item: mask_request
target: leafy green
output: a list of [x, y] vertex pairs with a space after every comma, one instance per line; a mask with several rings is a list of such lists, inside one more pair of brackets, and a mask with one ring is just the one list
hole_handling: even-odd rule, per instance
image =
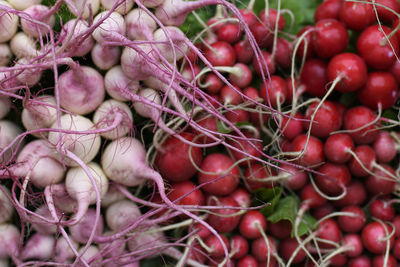
[[279, 187], [275, 187], [273, 188], [262, 188], [256, 189], [253, 193], [253, 205], [251, 206], [256, 206], [265, 204], [269, 204], [258, 210], [265, 216], [268, 216], [272, 214], [275, 210], [275, 208], [280, 198], [282, 193], [282, 189]]
[[[268, 220], [274, 223], [278, 222], [282, 220], [287, 220], [291, 222], [292, 226], [294, 226], [295, 221], [298, 214], [298, 202], [294, 196], [288, 196], [283, 198], [278, 202], [274, 211], [269, 217], [268, 215]], [[312, 216], [308, 214], [304, 214], [300, 223], [298, 227], [298, 235], [301, 236], [307, 233], [315, 224], [316, 220]], [[294, 236], [294, 227], [293, 227], [291, 235]]]

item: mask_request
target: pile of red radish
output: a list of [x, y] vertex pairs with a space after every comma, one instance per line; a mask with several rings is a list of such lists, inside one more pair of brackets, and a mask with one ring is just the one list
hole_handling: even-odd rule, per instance
[[[400, 261], [399, 160], [397, 156], [400, 140], [396, 115], [400, 78], [400, 3], [396, 0], [354, 1], [324, 0], [315, 11], [315, 25], [304, 26], [295, 37], [286, 32], [291, 11], [268, 7], [255, 15], [253, 0], [242, 10], [226, 0], [56, 0], [46, 6], [39, 0], [0, 0], [0, 97], [0, 266], [153, 266], [161, 264], [177, 266], [350, 266], [393, 267]], [[190, 40], [180, 28], [192, 11], [204, 30]], [[216, 5], [216, 14], [204, 23], [195, 10]], [[72, 20], [61, 19], [60, 12]], [[147, 261], [158, 256], [161, 261]]]

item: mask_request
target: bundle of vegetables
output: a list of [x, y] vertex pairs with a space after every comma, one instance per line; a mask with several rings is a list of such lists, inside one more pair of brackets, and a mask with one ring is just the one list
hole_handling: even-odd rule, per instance
[[[202, 0], [187, 2], [172, 0], [59, 0], [43, 5], [40, 0], [0, 1], [0, 19], [4, 29], [0, 34], [0, 118], [0, 205], [0, 266], [57, 266], [157, 266], [162, 265], [187, 266], [396, 266], [400, 256], [400, 216], [396, 215], [399, 175], [397, 148], [400, 138], [394, 130], [398, 125], [395, 105], [399, 95], [400, 69], [398, 36], [400, 4], [397, 0], [356, 1], [326, 0], [315, 9], [315, 24], [301, 28], [299, 11], [284, 9], [294, 3], [288, 0], [276, 3], [250, 1], [246, 7], [239, 8], [224, 0]], [[204, 8], [215, 11], [214, 16], [204, 21], [199, 13]], [[186, 26], [195, 20], [199, 31], [192, 35]]]

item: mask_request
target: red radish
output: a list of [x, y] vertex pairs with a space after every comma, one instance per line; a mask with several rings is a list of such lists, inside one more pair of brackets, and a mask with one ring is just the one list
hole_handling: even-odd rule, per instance
[[239, 9], [240, 14], [242, 15], [245, 23], [250, 27], [254, 25], [257, 21], [258, 19], [254, 12], [250, 9], [248, 8], [246, 9]]
[[349, 212], [354, 214], [350, 216], [348, 215], [340, 215], [338, 218], [338, 223], [341, 229], [342, 230], [346, 232], [353, 233], [358, 233], [364, 226], [366, 222], [366, 216], [364, 212], [359, 206], [354, 205], [350, 206], [350, 205], [341, 209], [341, 212]]
[[216, 204], [216, 206], [220, 206], [221, 208], [214, 211], [215, 214], [210, 214], [207, 220], [212, 227], [217, 231], [221, 233], [228, 233], [234, 230], [238, 225], [241, 218], [241, 214], [237, 214], [239, 211], [239, 209], [233, 209], [228, 207], [239, 207], [238, 203], [234, 199], [229, 196], [225, 197], [221, 197], [212, 199], [210, 204]]
[[315, 180], [317, 185], [320, 190], [327, 194], [332, 195], [337, 195], [344, 191], [346, 191], [345, 186], [351, 181], [351, 176], [349, 171], [346, 165], [342, 164], [336, 164], [328, 162], [317, 169], [318, 174], [315, 175]]
[[273, 30], [264, 23], [259, 21], [256, 22], [256, 23], [252, 25], [250, 29], [259, 47], [264, 48], [269, 48], [272, 46], [273, 42], [273, 36], [272, 32]]
[[343, 1], [340, 11], [339, 17], [341, 21], [345, 24], [347, 28], [354, 30], [360, 31], [364, 29], [374, 23], [376, 19], [373, 6], [371, 4], [362, 2], [353, 2]]
[[251, 62], [253, 58], [254, 52], [248, 40], [244, 40], [237, 42], [234, 46], [234, 48], [236, 56], [236, 60], [239, 62], [244, 63], [246, 64]]
[[17, 256], [18, 251], [19, 247], [20, 237], [20, 232], [18, 228], [12, 224], [4, 223], [5, 224], [0, 224], [0, 243], [3, 244], [0, 249], [0, 258], [6, 258], [10, 256], [14, 257]]
[[376, 0], [376, 8], [379, 18], [382, 22], [387, 23], [389, 24], [393, 22], [393, 20], [397, 18], [396, 14], [394, 13], [399, 13], [400, 11], [400, 4], [398, 1], [394, 0]]
[[324, 217], [329, 215], [334, 212], [335, 212], [335, 207], [329, 202], [328, 202], [323, 205], [313, 209], [312, 212], [312, 216], [318, 220], [324, 218]]
[[391, 162], [395, 157], [397, 153], [396, 145], [395, 141], [387, 131], [380, 131], [377, 138], [374, 143], [373, 146], [376, 156], [378, 162], [387, 163]]
[[196, 65], [192, 65], [191, 68], [188, 64], [187, 66], [185, 66], [181, 72], [182, 76], [188, 81], [192, 83], [195, 83], [196, 77], [200, 72], [201, 71], [199, 67]]
[[315, 25], [315, 29], [312, 34], [312, 42], [313, 50], [319, 57], [324, 58], [329, 58], [335, 55], [344, 51], [348, 45], [349, 39], [346, 27], [342, 23], [335, 19], [325, 19], [318, 21]]
[[[229, 121], [235, 124], [237, 123], [246, 122], [250, 121], [250, 116], [249, 112], [243, 109], [235, 109], [234, 111], [226, 113], [225, 116]], [[262, 150], [262, 146], [260, 142], [259, 148], [260, 152]], [[240, 142], [242, 143], [249, 144], [249, 142], [245, 140], [245, 141]], [[237, 151], [236, 151], [233, 153], [242, 155], [242, 153], [237, 153]], [[250, 149], [255, 149], [252, 145]], [[257, 146], [258, 146], [256, 142], [255, 144]], [[257, 154], [261, 154], [259, 153], [257, 152]]]
[[208, 93], [212, 94], [216, 94], [220, 92], [221, 88], [225, 85], [223, 83], [217, 76], [217, 75], [213, 73], [210, 73], [206, 75], [203, 82], [200, 86], [205, 89]]
[[383, 199], [378, 198], [378, 199], [373, 200], [370, 204], [369, 208], [371, 216], [384, 221], [391, 221], [395, 215], [395, 210], [390, 201]]
[[291, 43], [287, 40], [283, 38], [279, 37], [277, 39], [276, 47], [275, 60], [277, 64], [278, 65], [283, 68], [288, 68], [292, 65], [291, 64], [293, 49]]
[[[202, 160], [202, 149], [198, 147], [194, 147], [184, 143], [175, 137], [171, 135], [162, 145], [161, 150], [157, 152], [155, 160], [155, 165], [158, 169], [163, 177], [168, 180], [174, 182], [178, 182], [185, 181], [191, 178], [197, 171], [196, 166], [200, 167]], [[180, 134], [184, 138], [189, 141], [193, 141], [195, 137], [194, 135], [190, 133], [185, 132]]]
[[252, 74], [251, 70], [246, 64], [240, 63], [236, 63], [229, 72], [230, 73], [229, 78], [233, 85], [237, 86], [240, 88], [246, 88], [251, 83], [252, 79]]
[[351, 258], [357, 257], [361, 255], [363, 251], [363, 247], [362, 242], [360, 235], [356, 234], [350, 234], [343, 236], [342, 242], [344, 247], [347, 249], [346, 254], [346, 256], [353, 257]]
[[105, 218], [107, 225], [111, 230], [116, 232], [124, 229], [131, 224], [141, 216], [141, 213], [139, 209], [136, 204], [131, 201], [127, 200], [121, 200], [114, 203], [108, 207], [105, 213]]
[[204, 227], [204, 225], [197, 223], [193, 225], [191, 225], [189, 229], [193, 226], [193, 231], [196, 231], [196, 233], [201, 239], [205, 239], [207, 236], [211, 234], [211, 233], [208, 229]]
[[371, 143], [375, 141], [378, 135], [378, 131], [376, 130], [376, 126], [374, 122], [376, 119], [376, 115], [372, 110], [367, 107], [363, 106], [357, 106], [347, 110], [344, 116], [343, 130], [349, 130], [349, 134], [353, 139], [355, 143], [360, 145], [363, 144], [367, 144]]
[[259, 17], [263, 22], [266, 25], [273, 31], [275, 29], [276, 25], [277, 23], [278, 25], [278, 30], [281, 31], [285, 28], [286, 21], [282, 14], [278, 14], [278, 12], [277, 10], [273, 8], [269, 8], [268, 10], [261, 10], [259, 14]]
[[[31, 17], [31, 19], [36, 20], [42, 22], [39, 25], [37, 22], [29, 21], [25, 18], [21, 18], [21, 27], [24, 32], [28, 35], [37, 38], [42, 37], [49, 32], [50, 29], [54, 27], [55, 21], [55, 17], [50, 12], [49, 7], [42, 5], [33, 5], [24, 10], [27, 16]], [[47, 24], [47, 27], [42, 24]]]
[[392, 222], [394, 226], [395, 230], [395, 235], [398, 239], [400, 236], [400, 215], [396, 215], [393, 219]]
[[319, 5], [315, 11], [315, 15], [314, 17], [315, 21], [319, 21], [319, 20], [331, 18], [334, 19], [338, 19], [339, 17], [339, 13], [341, 9], [341, 6], [345, 3], [342, 3], [342, 0], [326, 0]]
[[340, 199], [335, 201], [334, 204], [340, 207], [344, 207], [350, 205], [362, 205], [365, 201], [367, 198], [367, 194], [366, 190], [364, 186], [361, 182], [353, 180], [346, 188], [346, 193], [343, 198]]
[[235, 252], [232, 257], [232, 259], [240, 259], [244, 257], [248, 252], [248, 248], [249, 249], [247, 240], [242, 236], [240, 235], [235, 235], [230, 238], [231, 247], [231, 252], [235, 251]]
[[[96, 134], [87, 134], [83, 135], [78, 133], [84, 131], [89, 131], [89, 132], [94, 130], [94, 124], [88, 119], [82, 116], [63, 115], [60, 119], [60, 127], [59, 129], [57, 120], [51, 127], [51, 128], [60, 130], [60, 132], [55, 131], [49, 133], [48, 139], [52, 145], [59, 145], [62, 149], [63, 153], [67, 153], [69, 151], [77, 156], [84, 162], [90, 162], [97, 154], [100, 148], [100, 137]], [[69, 166], [77, 166], [78, 164], [70, 158], [65, 159], [65, 163]], [[67, 132], [72, 131], [79, 132], [72, 134]], [[63, 131], [67, 131], [64, 134]]]
[[119, 62], [121, 54], [120, 48], [116, 46], [104, 46], [98, 43], [96, 43], [92, 49], [91, 52], [91, 57], [93, 62], [98, 69], [103, 70], [108, 70], [114, 66]]
[[48, 235], [44, 235], [37, 233], [33, 234], [26, 243], [22, 251], [20, 256], [22, 260], [34, 259], [45, 260], [50, 259], [51, 255], [52, 256], [55, 243], [55, 239], [54, 236]]
[[250, 255], [247, 255], [245, 256], [239, 260], [237, 262], [235, 266], [238, 267], [258, 267], [258, 263], [256, 258], [254, 256]]
[[239, 169], [231, 159], [227, 156], [223, 154], [218, 153], [214, 153], [209, 155], [205, 157], [200, 167], [201, 171], [198, 175], [198, 184], [205, 184], [201, 187], [205, 192], [216, 195], [227, 195], [234, 191], [239, 183]]
[[383, 223], [377, 222], [371, 222], [365, 226], [362, 231], [361, 235], [364, 247], [370, 252], [377, 254], [381, 254], [385, 252], [387, 248], [388, 243], [390, 243], [389, 247], [391, 248], [394, 243], [394, 235], [389, 240], [389, 236], [392, 230], [388, 225]]
[[[392, 66], [389, 71], [390, 71], [395, 78], [398, 84], [399, 82], [400, 84], [400, 61], [398, 61], [396, 60], [394, 64]], [[399, 39], [399, 34], [398, 37]]]
[[282, 182], [285, 187], [292, 190], [298, 190], [300, 189], [307, 183], [308, 179], [307, 173], [295, 167], [288, 165], [283, 165], [280, 167], [284, 170], [283, 171], [279, 171], [278, 176], [283, 176]]
[[198, 189], [196, 189], [196, 185], [193, 182], [189, 181], [185, 181], [181, 182], [172, 184], [170, 188], [168, 193], [168, 197], [171, 201], [175, 202], [180, 205], [185, 205], [200, 206], [204, 205], [205, 200], [204, 197], [203, 192]]
[[[211, 257], [220, 257], [224, 256], [224, 253], [222, 245], [219, 239], [214, 235], [209, 235], [204, 241], [204, 243], [211, 249], [208, 252]], [[227, 247], [229, 243], [229, 242], [227, 238], [225, 236], [221, 235], [220, 236], [225, 244]]]
[[[309, 59], [314, 56], [315, 53], [314, 53], [311, 42], [312, 42], [312, 32], [314, 29], [312, 26], [308, 25], [303, 28], [296, 34], [299, 39], [296, 40], [296, 45], [298, 45], [298, 49], [296, 55], [297, 57], [301, 58], [305, 57], [305, 58]], [[302, 38], [301, 40], [300, 38], [301, 36]]]
[[154, 20], [149, 14], [142, 9], [138, 8], [135, 8], [128, 13], [125, 17], [126, 30], [127, 32], [127, 37], [132, 40], [145, 40], [151, 37], [153, 33], [157, 28], [156, 22]]
[[306, 184], [302, 189], [300, 193], [301, 198], [303, 202], [303, 205], [306, 205], [311, 208], [315, 208], [323, 206], [327, 201], [327, 199], [321, 196], [314, 188], [311, 184]]
[[369, 67], [376, 69], [385, 70], [390, 68], [393, 64], [396, 59], [395, 54], [399, 49], [398, 39], [393, 36], [388, 40], [386, 36], [390, 34], [391, 29], [386, 26], [382, 25], [382, 28], [385, 34], [385, 36], [378, 26], [379, 25], [373, 25], [363, 30], [363, 31], [358, 38], [357, 43], [357, 50], [359, 54], [365, 61]]
[[362, 255], [360, 256], [352, 259], [348, 262], [348, 266], [351, 267], [371, 267], [371, 261], [369, 257], [370, 256]]
[[[282, 241], [279, 246], [279, 253], [282, 257], [284, 260], [288, 261], [292, 256], [293, 252], [297, 249], [299, 245], [297, 240], [293, 238], [287, 238]], [[306, 254], [301, 248], [296, 254], [291, 262], [294, 264], [297, 264], [303, 262], [306, 257]]]
[[359, 90], [357, 96], [361, 103], [373, 109], [385, 109], [389, 108], [394, 105], [396, 101], [399, 96], [398, 87], [397, 83], [393, 75], [389, 72], [369, 72], [367, 82], [363, 88]]
[[303, 126], [304, 122], [301, 120], [304, 120], [304, 116], [300, 113], [297, 113], [292, 116], [286, 117], [288, 116], [282, 116], [282, 118], [280, 128], [282, 135], [283, 136], [287, 139], [292, 140], [296, 137], [304, 132], [304, 128]]
[[[257, 158], [261, 157], [262, 152], [263, 148], [262, 143], [261, 141], [245, 140], [242, 139], [238, 140], [230, 140], [229, 139], [228, 144], [230, 144], [234, 147], [239, 149], [240, 151], [231, 150], [232, 155], [235, 160], [237, 161], [241, 161], [239, 164], [243, 166], [247, 165], [251, 162], [254, 162], [255, 160], [247, 157], [249, 156], [246, 155], [251, 155]], [[244, 133], [246, 137], [252, 138], [252, 135], [248, 133]], [[232, 121], [232, 118], [229, 119]], [[243, 160], [246, 159], [248, 160]]]
[[268, 166], [264, 166], [258, 163], [251, 163], [246, 169], [243, 176], [244, 176], [245, 180], [244, 181], [246, 186], [252, 191], [261, 188], [271, 188], [274, 186], [274, 182], [277, 183], [274, 181], [269, 181], [268, 178], [274, 175]]
[[327, 73], [329, 81], [333, 81], [339, 77], [339, 82], [335, 85], [335, 89], [341, 92], [352, 92], [357, 90], [363, 86], [367, 81], [367, 67], [363, 59], [359, 56], [353, 53], [342, 53], [333, 57], [329, 62], [327, 69]]
[[300, 80], [303, 85], [304, 83], [306, 92], [314, 96], [319, 97], [323, 97], [327, 91], [326, 87], [325, 87], [328, 82], [327, 69], [327, 65], [324, 61], [317, 59], [310, 59], [305, 63], [301, 72]]
[[269, 222], [268, 225], [269, 233], [273, 236], [279, 240], [282, 240], [290, 237], [292, 229], [292, 223], [288, 220], [280, 220], [279, 222], [273, 223]]
[[366, 145], [362, 145], [357, 147], [354, 152], [354, 157], [350, 160], [349, 165], [348, 165], [351, 172], [354, 176], [360, 177], [367, 176], [373, 169], [376, 157], [374, 151], [370, 146]]
[[273, 265], [274, 267], [274, 262], [276, 261], [273, 255], [273, 254], [277, 253], [277, 244], [275, 240], [271, 237], [267, 235], [267, 238], [261, 237], [253, 241], [252, 242], [251, 247], [252, 255], [259, 261], [269, 261], [272, 267]]
[[94, 223], [96, 216], [96, 212], [94, 209], [90, 208], [78, 223], [69, 227], [69, 232], [71, 236], [72, 239], [77, 242], [82, 244], [86, 244], [92, 232], [93, 231], [94, 231], [96, 236], [101, 234], [103, 232], [104, 224], [102, 215], [100, 215], [97, 225], [95, 227]]
[[240, 25], [237, 23], [227, 23], [223, 25], [218, 29], [218, 40], [223, 41], [234, 44], [235, 43], [239, 40], [241, 36], [241, 32]]
[[204, 54], [208, 61], [214, 66], [232, 66], [234, 65], [236, 60], [236, 56], [235, 52], [233, 48], [229, 43], [221, 41], [219, 41], [210, 45], [210, 47], [205, 50]]
[[374, 195], [382, 194], [383, 195], [387, 195], [392, 193], [395, 189], [397, 182], [394, 178], [395, 174], [394, 170], [393, 169], [390, 165], [384, 164], [379, 165], [385, 170], [375, 169], [374, 171], [374, 175], [372, 175], [368, 176], [365, 182], [365, 186], [370, 193]]
[[339, 133], [338, 134], [330, 135], [326, 140], [324, 144], [324, 153], [327, 159], [332, 162], [339, 164], [344, 164], [352, 158], [350, 151], [354, 151], [355, 146], [353, 141], [349, 134]]
[[261, 212], [257, 211], [248, 211], [248, 212], [244, 214], [239, 225], [239, 230], [242, 236], [243, 236], [249, 239], [254, 239], [258, 238], [262, 236], [262, 231], [265, 233], [267, 226], [266, 220], [264, 216]]
[[2, 208], [1, 207], [0, 218], [0, 224], [2, 224], [11, 219], [12, 216], [14, 211], [14, 207], [11, 201], [10, 200], [11, 197], [10, 192], [5, 186], [1, 185], [0, 186], [0, 205]]
[[372, 267], [379, 267], [383, 266], [388, 267], [396, 267], [397, 265], [397, 260], [390, 254], [389, 253], [386, 260], [385, 258], [387, 257], [384, 255], [375, 255], [372, 260]]
[[85, 66], [82, 66], [75, 69], [69, 70], [60, 75], [59, 77], [60, 103], [62, 107], [77, 114], [84, 115], [93, 111], [103, 102], [105, 94], [103, 76], [93, 68]]
[[227, 85], [225, 85], [221, 90], [220, 92], [221, 102], [225, 105], [229, 104], [234, 105], [238, 105], [242, 103], [243, 101], [241, 90], [237, 87], [235, 87], [235, 89]]
[[392, 251], [392, 255], [398, 260], [400, 259], [400, 239], [397, 238], [395, 241], [394, 246]]
[[337, 267], [345, 266], [348, 260], [347, 256], [343, 254], [338, 254], [334, 256], [329, 260], [329, 262], [332, 266]]
[[238, 203], [240, 207], [242, 207], [246, 208], [251, 206], [251, 198], [250, 193], [246, 190], [242, 188], [238, 188], [230, 194], [230, 198], [231, 197]]
[[335, 246], [330, 242], [339, 243], [340, 242], [341, 236], [341, 232], [339, 227], [336, 221], [332, 219], [328, 219], [321, 221], [316, 231], [317, 235], [320, 239], [317, 244], [322, 248], [331, 248]]
[[274, 74], [276, 70], [275, 62], [274, 61], [271, 54], [270, 53], [266, 51], [262, 51], [262, 58], [261, 56], [260, 61], [256, 58], [258, 57], [253, 56], [253, 59], [252, 64], [255, 72], [260, 76], [263, 71], [264, 75], [267, 75], [267, 73], [272, 74]]
[[286, 101], [287, 97], [287, 88], [286, 81], [282, 78], [281, 77], [276, 75], [272, 75], [267, 83], [263, 83], [260, 89], [260, 95], [264, 100], [265, 104], [269, 106], [270, 105], [273, 107], [277, 107], [281, 105]]
[[327, 100], [322, 103], [318, 102], [314, 102], [309, 105], [304, 115], [305, 119], [310, 120], [311, 124], [307, 121], [304, 122], [305, 128], [309, 129], [311, 126], [311, 134], [316, 137], [324, 138], [328, 137], [330, 133], [336, 131], [340, 129], [342, 125], [342, 119], [334, 103], [328, 100]]
[[324, 160], [323, 147], [323, 143], [317, 138], [313, 136], [308, 137], [305, 133], [296, 137], [292, 142], [292, 151], [301, 153], [296, 161], [299, 164], [306, 167], [312, 167], [323, 162]]

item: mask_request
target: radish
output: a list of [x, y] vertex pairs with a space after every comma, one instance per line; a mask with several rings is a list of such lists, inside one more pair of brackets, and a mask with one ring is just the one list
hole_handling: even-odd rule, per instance
[[125, 21], [127, 32], [127, 37], [132, 40], [151, 40], [153, 37], [153, 32], [157, 29], [157, 25], [153, 18], [146, 12], [143, 9], [137, 8], [129, 12], [125, 17]]
[[9, 190], [4, 186], [0, 185], [0, 205], [1, 209], [0, 216], [0, 224], [2, 224], [11, 219], [12, 216], [14, 211], [14, 207], [11, 201], [10, 202], [11, 195]]
[[94, 16], [98, 12], [100, 5], [100, 0], [68, 0], [67, 3], [68, 8], [75, 16], [84, 18], [85, 19], [89, 18], [89, 16]]
[[116, 184], [111, 183], [110, 182], [109, 187], [105, 195], [102, 200], [101, 204], [103, 208], [107, 208], [108, 207], [112, 204], [118, 201], [125, 199], [125, 195], [121, 193], [121, 192]]
[[[50, 13], [49, 7], [42, 5], [32, 5], [24, 10], [24, 13], [26, 13], [26, 16], [30, 18], [30, 20], [26, 19], [23, 16], [21, 19], [21, 27], [24, 32], [29, 36], [37, 38], [42, 37], [50, 31], [53, 27], [55, 23], [55, 19], [54, 15]], [[47, 27], [43, 25], [42, 24], [47, 24]], [[41, 24], [38, 24], [39, 21]]]
[[[26, 69], [22, 71], [16, 71], [18, 74], [16, 78], [20, 83], [25, 85], [29, 87], [36, 85], [40, 80], [42, 76], [42, 71], [37, 69]], [[29, 65], [30, 63], [28, 59], [26, 58], [21, 58], [16, 62], [15, 66], [19, 66], [23, 67], [25, 65]]]
[[53, 255], [53, 251], [55, 243], [55, 239], [54, 236], [48, 235], [44, 235], [37, 233], [33, 234], [26, 243], [20, 255], [21, 260], [35, 259], [44, 260], [48, 259]]
[[[9, 12], [5, 13], [8, 8], [8, 11], [11, 6], [10, 4], [5, 1], [0, 1], [0, 7], [1, 13], [3, 13], [0, 18], [0, 23], [2, 26], [2, 30], [0, 34], [0, 43], [3, 43], [8, 41], [16, 34], [18, 26], [18, 17], [16, 14], [12, 13]], [[8, 1], [11, 3], [12, 5], [12, 1]], [[5, 8], [3, 7], [7, 7], [7, 9]]]
[[391, 248], [394, 243], [394, 236], [390, 236], [392, 231], [391, 227], [384, 223], [376, 222], [371, 222], [362, 229], [361, 236], [363, 243], [364, 247], [369, 251], [376, 254], [381, 254], [385, 252], [387, 248]]
[[115, 6], [118, 2], [117, 6], [114, 11], [119, 13], [123, 15], [130, 11], [132, 8], [134, 4], [134, 0], [124, 0], [117, 2], [115, 0], [100, 0], [101, 2], [102, 7], [107, 10], [109, 10]]
[[104, 138], [113, 140], [127, 135], [132, 128], [133, 124], [133, 118], [132, 113], [128, 105], [118, 101], [114, 100], [105, 100], [97, 109], [93, 116], [93, 121], [97, 128], [102, 129], [112, 127], [114, 128], [110, 130], [99, 134]]
[[10, 121], [5, 120], [1, 120], [0, 123], [0, 163], [3, 164], [10, 160], [13, 155], [13, 154], [17, 152], [18, 144], [19, 143], [14, 143], [10, 149], [4, 150], [16, 137], [22, 133], [22, 130], [14, 123]]
[[[63, 155], [69, 151], [76, 155], [85, 162], [90, 162], [97, 154], [100, 148], [100, 137], [96, 134], [90, 134], [95, 128], [93, 123], [88, 119], [82, 116], [63, 115], [60, 119], [60, 129], [57, 121], [50, 127], [59, 131], [50, 132], [48, 139], [52, 145], [56, 145], [61, 148], [61, 151]], [[70, 159], [65, 159], [65, 163], [69, 166], [77, 166], [78, 164]], [[90, 133], [81, 134], [82, 131], [87, 131]], [[68, 131], [72, 131], [75, 133], [68, 133]]]
[[388, 163], [392, 161], [395, 157], [397, 153], [396, 143], [393, 137], [386, 131], [380, 131], [377, 138], [373, 144], [373, 148], [374, 148], [377, 160], [378, 161], [384, 163]]
[[373, 200], [370, 204], [369, 208], [371, 216], [372, 216], [383, 221], [392, 221], [395, 215], [395, 210], [390, 200], [378, 198], [378, 199]]
[[341, 2], [341, 6], [339, 14], [340, 20], [345, 24], [347, 28], [358, 31], [362, 30], [376, 22], [376, 19], [373, 6], [367, 3], [357, 2], [346, 2]]
[[69, 226], [69, 231], [72, 239], [77, 242], [82, 244], [86, 244], [88, 241], [90, 236], [94, 231], [95, 236], [98, 236], [102, 234], [104, 226], [103, 218], [101, 214], [100, 215], [97, 225], [94, 225], [94, 224], [96, 217], [96, 213], [95, 209], [89, 208], [82, 218], [77, 224]]
[[141, 216], [141, 213], [139, 209], [136, 204], [131, 201], [127, 200], [122, 200], [115, 202], [107, 208], [105, 215], [105, 219], [108, 227], [113, 231], [117, 232], [127, 227], [128, 225], [133, 223], [137, 218]]
[[243, 236], [249, 239], [256, 239], [262, 236], [262, 232], [266, 233], [265, 232], [267, 228], [267, 223], [265, 218], [263, 214], [258, 211], [247, 211], [242, 217], [241, 221], [239, 225], [239, 230], [242, 236]]
[[[88, 209], [90, 204], [96, 203], [97, 197], [103, 198], [106, 193], [108, 189], [108, 180], [103, 171], [97, 163], [91, 162], [87, 164], [87, 165], [93, 178], [90, 178], [84, 169], [80, 167], [74, 167], [69, 169], [66, 175], [65, 182], [66, 189], [69, 195], [78, 202], [78, 209], [73, 220], [74, 222], [78, 222], [85, 214]], [[100, 196], [97, 196], [97, 192], [99, 192]], [[97, 186], [97, 190], [93, 189]]]
[[160, 5], [165, 1], [163, 0], [140, 0], [139, 2], [143, 4], [146, 7], [151, 8], [156, 7]]
[[11, 106], [11, 102], [9, 98], [7, 97], [0, 96], [0, 120], [4, 118], [9, 112]]
[[36, 44], [34, 40], [23, 32], [17, 32], [13, 37], [10, 42], [10, 48], [13, 54], [17, 56], [19, 58], [27, 57], [32, 58], [37, 57], [40, 53], [36, 48]]
[[[64, 183], [59, 183], [61, 184], [56, 184], [46, 187], [45, 191], [45, 195], [47, 194], [46, 190], [50, 192], [49, 193], [53, 199], [54, 204], [57, 209], [65, 213], [72, 213], [76, 211], [78, 206], [78, 203], [69, 195], [67, 191]], [[47, 199], [47, 195], [46, 197], [46, 201], [49, 202]]]
[[79, 249], [78, 252], [81, 256], [81, 261], [84, 261], [88, 263], [90, 265], [88, 266], [99, 267], [101, 266], [100, 262], [102, 261], [102, 258], [99, 253], [99, 249], [98, 247], [94, 245], [91, 245], [86, 248], [86, 246]]
[[[56, 108], [56, 101], [55, 97], [48, 95], [44, 95], [34, 99], [30, 99], [25, 101], [24, 106], [21, 117], [22, 123], [27, 130], [33, 130], [43, 128], [49, 128], [56, 120], [57, 113]], [[39, 133], [33, 133], [33, 135], [40, 138], [42, 136], [46, 136], [49, 134], [46, 132]]]
[[77, 248], [78, 250], [79, 244], [73, 240], [69, 240], [70, 243], [63, 237], [59, 237], [61, 238], [56, 239], [55, 248], [55, 253], [54, 258], [55, 262], [65, 263], [67, 262], [71, 262], [75, 255], [75, 254], [71, 247], [70, 248], [70, 244], [71, 244], [73, 248], [76, 252]]
[[93, 61], [97, 68], [101, 70], [108, 70], [117, 64], [118, 64], [120, 58], [121, 52], [119, 47], [115, 46], [104, 46], [98, 43], [96, 44], [95, 44], [91, 51], [91, 57]]
[[124, 74], [120, 65], [112, 67], [110, 70], [108, 70], [104, 78], [104, 83], [105, 89], [110, 96], [116, 100], [121, 101], [127, 101], [131, 98], [128, 97], [128, 92], [134, 94], [135, 94], [139, 87], [139, 82], [131, 80]]
[[376, 114], [369, 108], [364, 106], [357, 106], [347, 110], [344, 115], [343, 128], [344, 129], [349, 131], [349, 135], [353, 138], [353, 141], [357, 144], [368, 144], [374, 142], [378, 136], [377, 126], [375, 122], [376, 118]]
[[80, 66], [67, 71], [60, 75], [58, 80], [60, 99], [60, 105], [67, 110], [80, 115], [85, 115], [95, 110], [103, 101], [105, 96], [104, 81], [102, 75], [93, 68], [85, 66]]
[[[153, 33], [153, 37], [155, 42], [160, 42], [156, 46], [160, 51], [161, 55], [164, 56], [167, 61], [170, 62], [178, 61], [183, 58], [184, 54], [186, 54], [188, 50], [186, 43], [186, 37], [180, 29], [176, 27], [169, 26], [167, 27], [158, 29]], [[171, 47], [169, 41], [173, 41], [174, 47]]]
[[20, 238], [20, 233], [19, 229], [12, 224], [0, 224], [0, 242], [2, 245], [0, 248], [0, 259], [8, 257], [14, 257], [17, 255], [19, 246]]
[[124, 19], [119, 13], [115, 12], [103, 11], [95, 17], [93, 22], [94, 24], [98, 23], [102, 21], [100, 25], [96, 27], [92, 34], [93, 38], [100, 44], [108, 40], [113, 39], [114, 35], [118, 37], [120, 35], [124, 36], [126, 31]]
[[[219, 233], [230, 233], [238, 226], [241, 219], [241, 212], [237, 209], [231, 209], [240, 206], [234, 199], [229, 196], [223, 197], [217, 197], [219, 198], [213, 196], [213, 197], [208, 201], [210, 205], [221, 207], [213, 212], [215, 213], [208, 215], [207, 222]], [[214, 235], [208, 235], [213, 237], [211, 238], [214, 239], [217, 237]]]
[[[160, 116], [159, 111], [148, 105], [144, 103], [138, 101], [133, 103], [133, 106], [136, 112], [141, 116], [146, 118], [150, 118], [154, 121], [157, 121], [159, 114]], [[144, 89], [143, 89], [138, 92], [138, 96], [140, 96], [146, 99], [147, 99], [157, 105], [161, 105], [161, 98], [158, 93], [158, 92], [150, 88], [146, 88]]]
[[35, 5], [40, 4], [41, 0], [8, 0], [8, 3], [17, 10], [23, 10], [33, 5]]
[[61, 32], [61, 37], [59, 38], [64, 38], [62, 44], [66, 49], [66, 50], [70, 56], [82, 57], [92, 50], [95, 43], [93, 37], [90, 35], [81, 36], [88, 30], [87, 22], [83, 20], [72, 19], [66, 22]]
[[338, 223], [342, 231], [348, 232], [351, 233], [357, 233], [364, 227], [367, 220], [366, 216], [364, 212], [359, 206], [354, 205], [350, 205], [345, 207], [340, 211], [343, 212], [349, 212], [354, 214], [351, 216], [346, 215], [342, 215], [338, 217]]
[[[33, 217], [31, 221], [33, 229], [35, 229], [37, 233], [39, 233], [43, 235], [54, 235], [58, 230], [58, 229], [57, 225], [52, 224], [45, 221], [40, 218]], [[53, 219], [50, 211], [47, 205], [41, 205], [40, 207], [35, 210], [35, 213], [47, 219], [47, 220], [52, 221]], [[59, 216], [61, 216], [61, 212], [57, 210], [56, 213]]]
[[11, 59], [13, 56], [11, 52], [10, 48], [8, 44], [0, 44], [0, 67], [5, 66], [6, 66], [10, 63]]

